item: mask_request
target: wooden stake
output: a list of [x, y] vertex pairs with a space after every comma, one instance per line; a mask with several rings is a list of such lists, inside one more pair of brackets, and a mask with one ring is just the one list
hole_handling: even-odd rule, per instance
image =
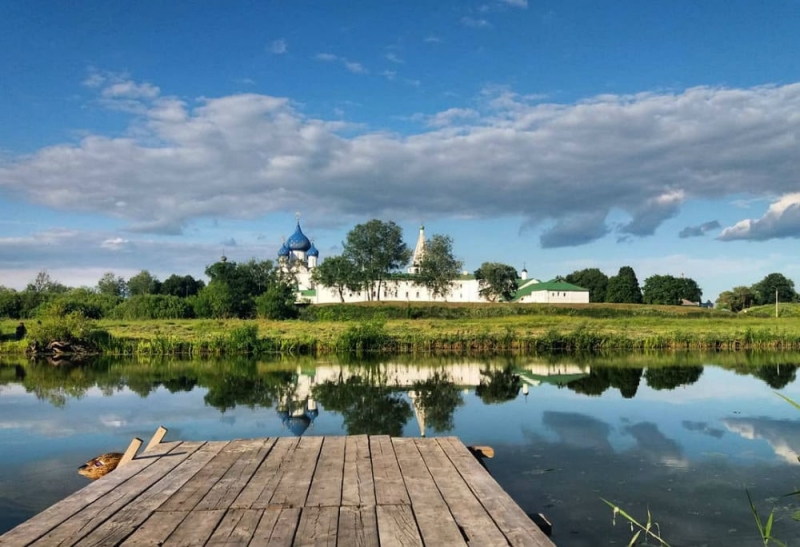
[[120, 467], [128, 463], [133, 460], [137, 452], [143, 443], [142, 439], [134, 438], [131, 442], [129, 446], [121, 459], [117, 467]]
[[145, 448], [145, 452], [158, 445], [162, 441], [166, 434], [168, 430], [163, 426], [159, 426], [159, 427], [150, 440]]
[[494, 458], [494, 450], [492, 447], [484, 445], [478, 445], [476, 446], [469, 446], [468, 448], [472, 453], [478, 457], [485, 458]]

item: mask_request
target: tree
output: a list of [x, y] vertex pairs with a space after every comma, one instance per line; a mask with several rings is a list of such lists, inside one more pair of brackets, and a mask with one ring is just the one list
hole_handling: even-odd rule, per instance
[[298, 310], [295, 301], [295, 291], [294, 287], [286, 282], [282, 281], [273, 284], [261, 295], [255, 299], [257, 313], [261, 317], [272, 320], [282, 320], [295, 318], [298, 314]]
[[794, 287], [794, 282], [783, 275], [779, 273], [771, 273], [751, 287], [756, 296], [756, 305], [763, 305], [770, 304], [775, 302], [776, 294], [780, 302], [793, 302], [797, 300], [798, 296]]
[[0, 318], [11, 318], [16, 319], [20, 318], [22, 309], [22, 300], [19, 293], [15, 290], [0, 286]]
[[606, 296], [606, 301], [612, 303], [632, 303], [641, 304], [643, 300], [637, 277], [633, 269], [628, 266], [622, 266], [617, 275], [610, 278], [608, 284]]
[[692, 302], [700, 302], [702, 298], [702, 291], [693, 279], [683, 277], [679, 278], [669, 275], [653, 275], [645, 280], [644, 286], [642, 290], [643, 296], [643, 302], [646, 304], [679, 305], [682, 299], [688, 300]]
[[161, 285], [161, 294], [175, 296], [183, 298], [196, 295], [206, 284], [201, 280], [196, 280], [190, 275], [180, 276], [173, 274], [165, 280]]
[[201, 290], [193, 300], [194, 309], [196, 316], [206, 318], [225, 318], [236, 317], [238, 312], [237, 303], [228, 284], [221, 280], [213, 281]]
[[582, 270], [576, 271], [566, 276], [565, 281], [572, 284], [588, 289], [590, 296], [590, 302], [605, 302], [607, 289], [609, 280], [608, 276], [596, 268], [588, 268]]
[[425, 243], [425, 252], [418, 266], [418, 271], [414, 281], [419, 285], [426, 287], [434, 297], [439, 296], [446, 299], [452, 288], [455, 280], [460, 274], [464, 263], [454, 257], [452, 247], [453, 241], [450, 236], [435, 234]]
[[337, 291], [341, 302], [345, 302], [345, 292], [348, 291], [354, 292], [360, 290], [361, 284], [356, 266], [347, 257], [339, 255], [326, 258], [322, 263], [312, 270], [311, 277], [312, 282], [316, 284], [331, 288]]
[[99, 293], [104, 295], [122, 297], [126, 296], [127, 290], [127, 285], [125, 280], [121, 276], [117, 276], [112, 272], [105, 272], [98, 282], [97, 287]]
[[479, 283], [479, 294], [484, 298], [492, 302], [496, 302], [499, 298], [502, 301], [510, 301], [516, 292], [518, 287], [517, 276], [516, 270], [511, 266], [505, 264], [493, 262], [484, 262], [474, 274]]
[[756, 298], [756, 294], [751, 288], [744, 286], [738, 286], [728, 291], [723, 291], [719, 296], [716, 302], [717, 308], [729, 310], [733, 312], [739, 312], [750, 307], [754, 304]]
[[[226, 294], [225, 299], [218, 301], [226, 303], [224, 316], [244, 318], [253, 317], [255, 312], [255, 298], [262, 294], [278, 281], [279, 275], [274, 269], [271, 261], [265, 261], [259, 262], [254, 260], [241, 264], [226, 260], [222, 260], [207, 267], [206, 272], [210, 279], [209, 286], [199, 293], [198, 299], [211, 287], [215, 286], [215, 292], [211, 293], [216, 298]], [[226, 289], [216, 289], [217, 286], [224, 286]], [[220, 316], [214, 313], [213, 317]], [[208, 308], [203, 308], [204, 313]]]
[[127, 283], [128, 292], [130, 296], [136, 296], [152, 294], [157, 294], [160, 292], [161, 282], [148, 271], [147, 270], [143, 270], [129, 279]]
[[392, 272], [396, 271], [409, 262], [411, 252], [402, 239], [402, 229], [392, 221], [384, 222], [377, 219], [373, 219], [364, 224], [356, 225], [347, 235], [346, 240], [343, 244], [343, 255], [354, 264], [362, 284], [362, 288], [367, 291], [368, 300], [380, 299], [382, 285]]
[[66, 292], [67, 287], [52, 279], [52, 277], [45, 271], [43, 270], [38, 272], [36, 277], [33, 282], [27, 285], [26, 290], [28, 292], [33, 292], [38, 294], [47, 293], [61, 293]]

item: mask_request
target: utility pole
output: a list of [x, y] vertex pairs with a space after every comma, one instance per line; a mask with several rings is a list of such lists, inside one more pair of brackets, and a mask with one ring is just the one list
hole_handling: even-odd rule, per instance
[[778, 289], [776, 289], [775, 294], [775, 316], [777, 319], [779, 314], [778, 301]]

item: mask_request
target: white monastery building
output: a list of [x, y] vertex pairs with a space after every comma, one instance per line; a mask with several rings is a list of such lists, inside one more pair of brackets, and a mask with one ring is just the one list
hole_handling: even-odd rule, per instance
[[[368, 295], [367, 291], [345, 292], [343, 301], [350, 303], [377, 300], [389, 302], [433, 302], [478, 303], [488, 302], [479, 293], [480, 288], [478, 280], [466, 271], [456, 280], [449, 294], [444, 298], [432, 295], [426, 287], [416, 284], [414, 278], [425, 252], [424, 226], [421, 226], [407, 273], [396, 275], [384, 281], [379, 294]], [[295, 231], [283, 244], [278, 252], [278, 264], [284, 272], [293, 274], [297, 282], [300, 300], [313, 304], [341, 303], [340, 296], [336, 288], [316, 285], [312, 282], [311, 273], [318, 265], [319, 253], [313, 242], [302, 232], [298, 213]], [[533, 278], [529, 279], [527, 270], [523, 268], [518, 279], [518, 290], [512, 301], [520, 303], [589, 303], [589, 290], [561, 281], [543, 282]]]

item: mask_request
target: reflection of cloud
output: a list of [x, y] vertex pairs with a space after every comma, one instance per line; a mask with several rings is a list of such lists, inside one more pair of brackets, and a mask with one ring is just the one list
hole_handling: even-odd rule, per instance
[[637, 446], [635, 450], [643, 454], [652, 461], [658, 462], [670, 467], [679, 467], [683, 468], [688, 467], [688, 460], [684, 457], [680, 445], [675, 441], [667, 437], [659, 430], [657, 425], [651, 422], [641, 422], [624, 428], [624, 431], [629, 434], [635, 439]]
[[591, 448], [602, 451], [610, 452], [612, 448], [609, 442], [608, 437], [612, 428], [605, 422], [584, 414], [567, 412], [545, 411], [542, 419], [545, 426], [553, 430], [559, 436], [561, 443], [581, 448]]
[[777, 456], [789, 463], [797, 465], [800, 452], [800, 422], [789, 420], [781, 420], [766, 418], [727, 418], [722, 421], [729, 430], [738, 434], [744, 438], [752, 440], [763, 439], [769, 444]]
[[682, 426], [689, 431], [698, 432], [708, 436], [716, 438], [721, 438], [725, 432], [723, 430], [716, 428], [711, 428], [707, 422], [697, 422], [685, 420], [682, 422]]

